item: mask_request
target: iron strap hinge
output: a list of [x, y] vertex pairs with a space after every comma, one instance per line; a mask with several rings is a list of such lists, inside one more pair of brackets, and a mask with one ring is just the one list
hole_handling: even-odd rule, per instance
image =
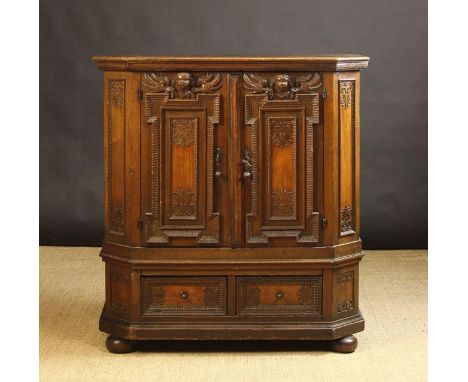
[[143, 230], [144, 226], [144, 220], [143, 218], [139, 218], [137, 222], [137, 226], [139, 230]]
[[323, 217], [322, 216], [321, 222], [322, 228], [326, 228], [328, 224], [328, 222], [327, 218]]
[[144, 228], [145, 220], [150, 219], [152, 219], [153, 215], [153, 213], [151, 212], [146, 212], [143, 217], [140, 217], [137, 222], [137, 225], [140, 230], [143, 230]]
[[321, 92], [322, 99], [325, 100], [327, 99], [327, 91], [324, 87]]

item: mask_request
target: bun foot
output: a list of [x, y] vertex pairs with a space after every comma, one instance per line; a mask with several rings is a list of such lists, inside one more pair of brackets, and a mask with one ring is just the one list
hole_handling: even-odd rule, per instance
[[350, 335], [345, 337], [330, 341], [330, 346], [331, 350], [336, 352], [343, 353], [350, 353], [354, 352], [357, 347], [358, 343], [357, 339], [352, 335]]
[[130, 340], [122, 339], [109, 336], [106, 341], [106, 346], [108, 350], [112, 353], [120, 354], [133, 352], [135, 349], [134, 342]]

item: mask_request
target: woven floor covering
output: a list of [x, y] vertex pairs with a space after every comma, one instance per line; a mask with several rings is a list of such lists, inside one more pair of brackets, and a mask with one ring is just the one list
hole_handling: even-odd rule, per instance
[[361, 381], [427, 381], [427, 251], [419, 250], [379, 251], [366, 251], [360, 267], [360, 307], [366, 322], [366, 329], [356, 335], [360, 343], [353, 354], [338, 354], [315, 349], [301, 343], [203, 342], [155, 342], [150, 349], [122, 355], [109, 354], [104, 345], [107, 335], [98, 331], [98, 321], [104, 301], [104, 264], [98, 256], [99, 248], [67, 247], [40, 247], [40, 381], [96, 381], [221, 382], [265, 381], [269, 382], [320, 381]]

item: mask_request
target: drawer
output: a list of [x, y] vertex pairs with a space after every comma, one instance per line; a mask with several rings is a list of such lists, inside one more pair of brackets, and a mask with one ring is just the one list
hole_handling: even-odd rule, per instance
[[144, 276], [141, 280], [142, 285], [141, 289], [142, 315], [222, 315], [226, 314], [226, 277], [156, 277]]
[[292, 314], [296, 313], [321, 315], [322, 301], [322, 276], [277, 276], [275, 277], [237, 277], [237, 290], [238, 294], [237, 305], [238, 314]]

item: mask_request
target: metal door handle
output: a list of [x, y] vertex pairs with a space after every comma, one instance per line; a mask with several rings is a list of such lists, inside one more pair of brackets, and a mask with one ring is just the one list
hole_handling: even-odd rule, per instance
[[222, 169], [221, 171], [222, 165], [221, 163], [222, 159], [222, 149], [219, 147], [216, 148], [215, 159], [215, 170], [214, 175], [216, 178], [220, 178], [222, 175]]
[[250, 158], [250, 153], [249, 149], [245, 147], [244, 150], [244, 156], [242, 160], [242, 163], [244, 168], [243, 177], [246, 179], [251, 178], [252, 176], [251, 170], [253, 166], [251, 156]]

